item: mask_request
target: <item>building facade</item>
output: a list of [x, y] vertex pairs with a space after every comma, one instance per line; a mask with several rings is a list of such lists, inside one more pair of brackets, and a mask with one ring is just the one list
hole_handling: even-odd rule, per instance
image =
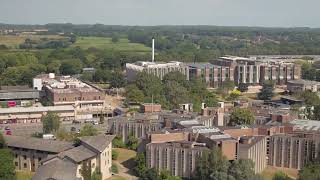
[[200, 143], [188, 142], [168, 142], [166, 143], [150, 143], [146, 145], [146, 153], [147, 168], [154, 168], [159, 171], [167, 170], [174, 176], [187, 177], [191, 177], [195, 170], [196, 166], [196, 161], [200, 159], [204, 151], [210, 150], [204, 146], [204, 145]]
[[240, 140], [239, 145], [239, 149], [237, 158], [240, 159], [249, 159], [253, 161], [254, 163], [254, 169], [255, 173], [260, 173], [266, 168], [267, 164], [267, 140], [266, 136], [248, 136], [246, 137], [242, 137]]
[[296, 80], [288, 81], [287, 86], [287, 90], [291, 92], [296, 93], [302, 92], [308, 90], [310, 90], [312, 92], [317, 92], [320, 88], [320, 82], [314, 81], [302, 80]]
[[297, 169], [299, 170], [304, 167], [305, 164], [314, 160], [319, 157], [320, 147], [320, 140], [319, 135], [311, 134], [312, 135], [298, 134], [286, 134], [282, 135], [277, 135], [271, 136], [269, 142], [269, 146], [268, 165], [277, 167], [281, 167]]
[[127, 81], [132, 82], [137, 78], [138, 73], [145, 72], [149, 74], [151, 74], [157, 77], [162, 80], [163, 78], [167, 73], [176, 71], [180, 72], [184, 75], [185, 75], [187, 80], [189, 80], [189, 67], [185, 64], [181, 62], [176, 61], [172, 61], [167, 63], [153, 62], [143, 62], [139, 61], [135, 63], [127, 63], [126, 66]]
[[53, 105], [57, 106], [58, 105], [78, 105], [78, 104], [86, 106], [98, 106], [102, 107], [104, 104], [105, 96], [103, 92], [93, 86], [79, 80], [79, 79], [69, 76], [56, 76], [52, 73], [46, 74], [36, 76], [33, 80], [33, 88], [39, 90], [43, 90], [45, 93], [45, 97], [43, 97]]

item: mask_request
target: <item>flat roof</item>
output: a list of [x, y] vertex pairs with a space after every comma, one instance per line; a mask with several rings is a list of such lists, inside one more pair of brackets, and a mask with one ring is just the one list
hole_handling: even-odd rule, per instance
[[320, 121], [312, 120], [294, 120], [288, 123], [292, 124], [295, 130], [306, 131], [320, 131]]
[[186, 64], [190, 67], [195, 68], [209, 68], [217, 66], [218, 65], [214, 65], [210, 63], [190, 63]]
[[299, 84], [308, 85], [320, 85], [320, 82], [307, 80], [301, 79], [299, 80], [291, 80], [287, 82], [290, 83]]
[[0, 114], [5, 114], [22, 113], [31, 113], [40, 112], [57, 111], [74, 111], [74, 107], [71, 105], [66, 105], [64, 106], [53, 106], [35, 107], [20, 107], [4, 108], [0, 108]]

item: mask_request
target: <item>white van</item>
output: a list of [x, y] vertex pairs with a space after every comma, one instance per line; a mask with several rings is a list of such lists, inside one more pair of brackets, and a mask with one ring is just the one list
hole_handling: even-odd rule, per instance
[[56, 140], [56, 137], [52, 134], [43, 134], [43, 139], [50, 140]]

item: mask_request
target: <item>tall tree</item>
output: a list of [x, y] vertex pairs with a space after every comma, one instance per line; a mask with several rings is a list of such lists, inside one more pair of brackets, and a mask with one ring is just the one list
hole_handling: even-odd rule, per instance
[[235, 108], [233, 112], [231, 114], [229, 124], [234, 126], [237, 125], [252, 125], [254, 122], [254, 116], [252, 112], [248, 109], [239, 108]]
[[189, 103], [190, 99], [190, 95], [186, 88], [182, 86], [178, 83], [174, 81], [167, 81], [164, 89], [165, 95], [167, 99], [170, 103], [173, 109], [174, 108], [178, 108], [179, 106], [179, 104], [185, 103]]
[[43, 132], [46, 133], [50, 133], [55, 132], [59, 129], [60, 125], [60, 120], [59, 116], [55, 113], [51, 112], [48, 112], [46, 115], [42, 116], [41, 120], [43, 125]]
[[139, 102], [143, 102], [144, 98], [144, 96], [143, 91], [139, 90], [136, 85], [133, 84], [126, 87], [126, 101], [130, 102], [134, 102], [138, 103]]
[[258, 92], [258, 99], [263, 100], [271, 100], [271, 99], [274, 95], [274, 83], [271, 81], [267, 81], [265, 82], [264, 82], [263, 86], [260, 92], [259, 94]]
[[126, 82], [124, 78], [124, 75], [120, 72], [122, 71], [117, 71], [112, 73], [112, 77], [110, 81], [110, 86], [114, 88], [120, 88], [125, 86]]

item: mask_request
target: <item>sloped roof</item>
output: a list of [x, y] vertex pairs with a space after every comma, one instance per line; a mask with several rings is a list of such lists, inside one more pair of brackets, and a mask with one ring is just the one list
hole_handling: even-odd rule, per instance
[[115, 136], [116, 135], [108, 135], [100, 134], [102, 135], [93, 136], [89, 136], [81, 137], [80, 140], [84, 143], [90, 146], [100, 152], [102, 152], [112, 141]]
[[6, 135], [8, 136], [4, 136], [7, 146], [11, 147], [15, 147], [20, 148], [37, 150], [42, 151], [57, 153], [73, 148], [74, 146], [69, 142], [54, 140], [47, 140], [38, 138], [28, 137], [18, 136]]
[[85, 147], [81, 145], [79, 146], [74, 148], [60, 153], [56, 156], [62, 157], [60, 158], [68, 157], [74, 161], [78, 163], [90, 158], [91, 158], [97, 155], [96, 153]]
[[47, 180], [51, 179], [58, 180], [78, 180], [80, 179], [76, 177], [77, 169], [77, 164], [74, 163], [66, 159], [62, 159], [56, 158], [46, 164], [40, 166], [37, 170], [35, 174], [32, 178], [32, 180]]

